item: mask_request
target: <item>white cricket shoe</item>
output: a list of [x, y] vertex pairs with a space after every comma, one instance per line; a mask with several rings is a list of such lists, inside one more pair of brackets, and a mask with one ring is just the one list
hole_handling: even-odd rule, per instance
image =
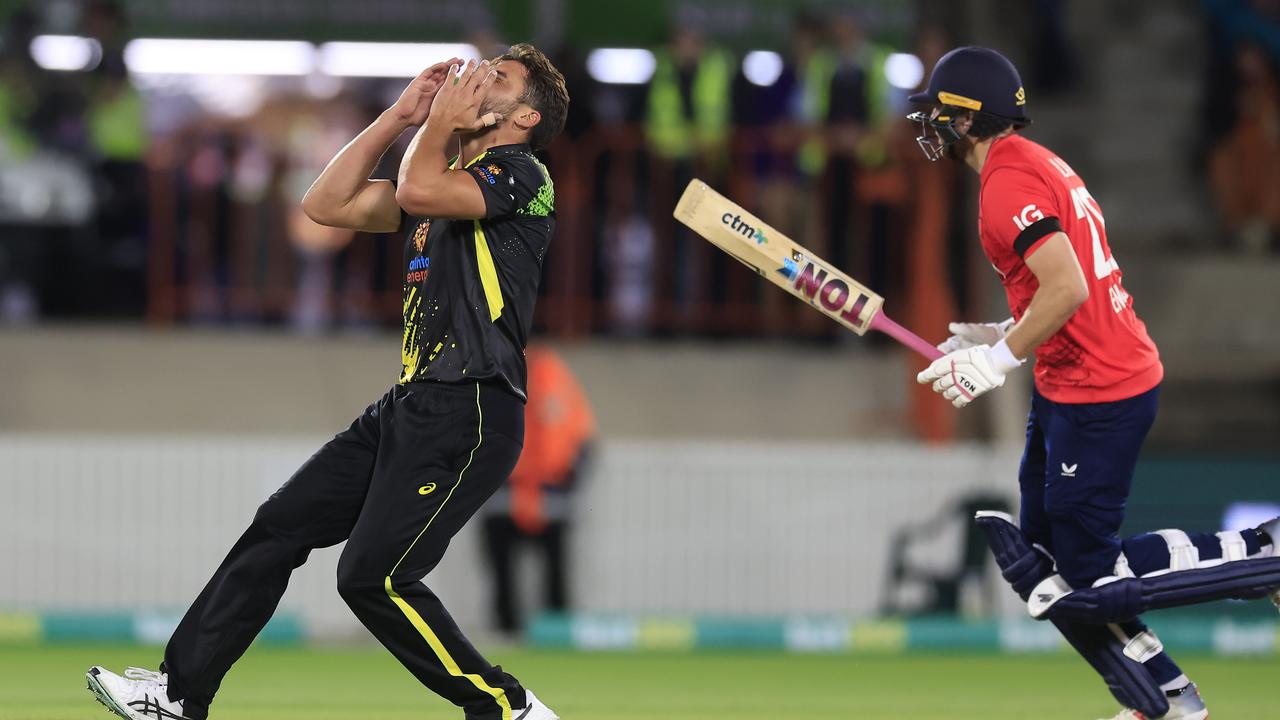
[[[1258, 526], [1257, 530], [1264, 532], [1271, 537], [1272, 541], [1270, 548], [1270, 556], [1275, 557], [1280, 557], [1280, 516]], [[1271, 600], [1280, 610], [1280, 589], [1270, 595]]]
[[114, 713], [127, 720], [189, 720], [183, 713], [182, 701], [170, 701], [167, 692], [167, 674], [134, 667], [127, 668], [123, 677], [100, 666], [94, 666], [87, 672], [88, 689], [96, 695], [97, 700]]
[[525, 691], [526, 699], [526, 707], [513, 710], [512, 716], [513, 720], [560, 720], [559, 716], [548, 707], [536, 698], [532, 692], [526, 689]]
[[1170, 706], [1169, 712], [1158, 718], [1150, 718], [1146, 715], [1133, 709], [1126, 709], [1110, 720], [1205, 720], [1209, 719], [1209, 714], [1195, 684], [1191, 683], [1183, 688], [1167, 694]]

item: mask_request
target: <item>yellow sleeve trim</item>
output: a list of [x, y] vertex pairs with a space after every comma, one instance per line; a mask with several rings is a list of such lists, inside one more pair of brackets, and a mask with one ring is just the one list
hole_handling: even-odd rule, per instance
[[[463, 166], [464, 169], [470, 167], [488, 155], [488, 150], [482, 152]], [[449, 167], [450, 170], [456, 170], [461, 159], [461, 156], [455, 156], [451, 161]]]
[[486, 237], [479, 221], [474, 220], [474, 237], [477, 261], [480, 278], [488, 306], [491, 322], [496, 321], [501, 315], [504, 308], [504, 302], [495, 263], [492, 257]]

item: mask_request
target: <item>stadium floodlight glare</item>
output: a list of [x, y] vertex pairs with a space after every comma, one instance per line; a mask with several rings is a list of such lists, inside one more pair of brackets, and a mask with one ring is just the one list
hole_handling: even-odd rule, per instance
[[915, 55], [908, 53], [892, 53], [886, 59], [884, 67], [885, 76], [889, 83], [894, 87], [908, 90], [916, 88], [924, 78], [924, 68], [920, 59]]
[[589, 53], [587, 59], [587, 68], [591, 77], [599, 82], [610, 84], [643, 84], [652, 77], [656, 68], [656, 59], [651, 51], [641, 48], [598, 48]]
[[756, 50], [747, 53], [744, 57], [742, 63], [742, 70], [747, 80], [757, 86], [767, 87], [776, 83], [783, 70], [784, 64], [782, 56], [777, 52], [765, 50]]
[[1264, 502], [1233, 502], [1226, 507], [1221, 524], [1222, 530], [1233, 531], [1254, 528], [1271, 519], [1280, 516], [1280, 503]]
[[136, 74], [175, 75], [241, 75], [294, 76], [307, 75], [313, 71], [315, 59], [315, 45], [303, 41], [140, 38], [130, 41], [125, 48], [125, 62], [130, 72]]
[[434, 63], [453, 57], [459, 57], [464, 61], [481, 59], [479, 51], [474, 45], [458, 43], [402, 43], [380, 42], [340, 42], [325, 42], [319, 47], [318, 68], [321, 73], [335, 77], [413, 77]]
[[29, 48], [30, 56], [42, 69], [54, 71], [85, 71], [94, 69], [102, 60], [102, 47], [97, 39], [68, 35], [38, 35], [32, 39]]

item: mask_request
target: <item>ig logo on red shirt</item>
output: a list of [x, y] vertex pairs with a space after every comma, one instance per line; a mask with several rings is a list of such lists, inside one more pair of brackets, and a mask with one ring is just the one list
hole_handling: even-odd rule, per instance
[[1027, 204], [1021, 211], [1020, 215], [1011, 218], [1020, 231], [1025, 230], [1034, 223], [1045, 218], [1044, 214], [1033, 204]]

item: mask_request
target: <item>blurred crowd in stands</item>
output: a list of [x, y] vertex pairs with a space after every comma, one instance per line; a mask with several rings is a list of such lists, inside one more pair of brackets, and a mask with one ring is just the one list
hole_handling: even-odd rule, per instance
[[1280, 0], [1202, 0], [1209, 28], [1209, 58], [1204, 107], [1204, 115], [1208, 176], [1228, 241], [1242, 251], [1259, 253], [1280, 251]]
[[143, 99], [128, 77], [123, 55], [126, 32], [125, 16], [116, 2], [93, 0], [85, 3], [79, 15], [79, 33], [97, 41], [100, 52], [91, 71], [82, 73], [48, 72], [37, 65], [29, 48], [41, 21], [33, 6], [22, 7], [7, 19], [0, 49], [0, 322], [33, 321], [40, 311], [55, 314], [138, 313], [146, 291], [141, 280], [146, 261], [145, 241], [147, 222], [145, 156], [149, 142]]
[[[961, 40], [929, 24], [892, 43], [862, 12], [797, 12], [777, 52], [732, 53], [688, 17], [674, 23], [667, 43], [651, 52], [652, 72], [641, 83], [606, 82], [589, 67], [589, 49], [562, 48], [555, 54], [573, 97], [565, 135], [545, 153], [557, 184], [559, 230], [547, 263], [538, 328], [562, 336], [604, 332], [627, 335], [831, 335], [835, 326], [768, 288], [671, 222], [670, 209], [689, 178], [702, 177], [808, 247], [892, 298], [909, 325], [940, 328], [973, 304], [969, 279], [979, 264], [965, 241], [974, 223], [956, 166], [927, 163], [914, 146], [914, 129], [902, 120], [908, 95], [942, 53]], [[154, 322], [286, 323], [306, 332], [398, 322], [401, 240], [395, 236], [367, 236], [316, 226], [297, 210], [297, 201], [327, 159], [399, 93], [404, 79], [310, 77], [263, 81], [239, 103], [231, 81], [212, 102], [197, 82], [144, 83], [126, 71], [123, 49], [129, 28], [119, 0], [85, 0], [78, 33], [98, 40], [100, 55], [84, 73], [42, 69], [27, 49], [42, 30], [40, 13], [22, 10], [10, 17], [0, 52], [0, 323], [34, 321], [38, 316], [147, 318]], [[1277, 62], [1276, 0], [1203, 0], [1212, 31], [1206, 170], [1227, 232], [1249, 247], [1271, 247], [1280, 230]], [[1078, 79], [1058, 1], [1036, 2], [1026, 77], [1033, 98], [1069, 87]], [[493, 32], [477, 32], [466, 40], [489, 57], [503, 48]], [[379, 173], [391, 177], [400, 152], [393, 148]]]

